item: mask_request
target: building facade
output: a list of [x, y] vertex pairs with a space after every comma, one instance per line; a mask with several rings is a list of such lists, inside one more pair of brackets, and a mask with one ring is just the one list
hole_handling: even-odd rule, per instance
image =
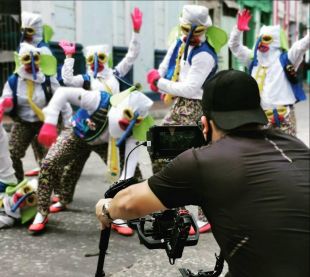
[[[132, 32], [132, 27], [130, 14], [136, 5], [143, 11], [143, 25], [141, 31], [141, 41], [142, 45], [141, 52], [134, 66], [131, 78], [131, 82], [140, 82], [147, 91], [146, 72], [160, 63], [168, 47], [168, 37], [172, 28], [178, 24], [183, 5], [188, 4], [196, 4], [208, 7], [214, 25], [222, 28], [229, 34], [236, 23], [236, 17], [238, 10], [245, 8], [249, 9], [253, 15], [250, 24], [251, 31], [245, 33], [243, 43], [252, 49], [259, 29], [263, 25], [280, 24], [289, 35], [290, 42], [297, 40], [304, 32], [309, 23], [309, 5], [306, 0], [302, 1], [264, 0], [221, 0], [189, 1], [75, 1], [71, 0], [63, 1], [35, 1], [13, 0], [0, 0], [0, 86], [2, 87], [7, 75], [14, 70], [13, 53], [19, 41], [20, 15], [22, 11], [27, 11], [41, 14], [44, 22], [52, 27], [54, 31], [53, 41], [64, 39], [80, 43], [84, 46], [96, 44], [111, 44], [116, 63], [125, 54]], [[226, 44], [219, 54], [219, 69], [233, 68], [238, 69], [243, 69], [242, 65], [235, 59]]]

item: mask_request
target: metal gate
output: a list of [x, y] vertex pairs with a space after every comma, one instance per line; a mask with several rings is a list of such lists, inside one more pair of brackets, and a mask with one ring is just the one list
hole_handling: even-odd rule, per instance
[[21, 7], [20, 0], [1, 0], [0, 3], [0, 97], [2, 93], [3, 86], [7, 79], [9, 75], [13, 73], [15, 67], [14, 58], [14, 52], [19, 44], [20, 34], [20, 19]]

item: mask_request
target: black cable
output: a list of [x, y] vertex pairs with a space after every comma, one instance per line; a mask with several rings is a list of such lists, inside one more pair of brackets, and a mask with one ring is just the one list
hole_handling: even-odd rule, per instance
[[124, 180], [126, 180], [127, 170], [127, 165], [128, 159], [131, 153], [136, 149], [141, 146], [145, 146], [147, 145], [147, 141], [144, 142], [140, 144], [139, 144], [132, 149], [129, 153], [125, 159], [125, 163], [124, 165], [125, 171], [124, 176]]

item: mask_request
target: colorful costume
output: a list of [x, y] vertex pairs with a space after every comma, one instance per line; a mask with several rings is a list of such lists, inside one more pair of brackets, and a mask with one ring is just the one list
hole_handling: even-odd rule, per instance
[[0, 228], [6, 228], [10, 227], [14, 225], [15, 221], [19, 220], [22, 224], [26, 223], [34, 217], [36, 212], [37, 197], [36, 193], [37, 185], [36, 181], [28, 182], [25, 178], [20, 184], [16, 185], [12, 185], [7, 186], [5, 192], [0, 193]]
[[[119, 83], [112, 70], [108, 65], [109, 55], [109, 47], [105, 45], [90, 46], [86, 48], [86, 60], [88, 65], [87, 74], [74, 76], [73, 71], [74, 60], [68, 56], [74, 53], [72, 44], [65, 42], [61, 42], [60, 45], [64, 49], [67, 56], [62, 71], [62, 77], [66, 86], [70, 86], [70, 88], [60, 88], [57, 96], [52, 101], [51, 105], [45, 110], [46, 118], [45, 124], [41, 131], [41, 138], [43, 143], [50, 144], [56, 139], [55, 127], [55, 121], [58, 117], [59, 110], [65, 103], [69, 102], [81, 108], [77, 112], [72, 121], [74, 128], [72, 132], [60, 136], [51, 148], [42, 163], [41, 171], [39, 178], [38, 196], [39, 198], [37, 215], [29, 230], [35, 232], [42, 231], [45, 227], [47, 215], [49, 211], [54, 212], [64, 209], [65, 205], [71, 201], [74, 188], [83, 167], [91, 152], [94, 151], [100, 155], [104, 162], [107, 162], [109, 133], [107, 128], [107, 114], [110, 103], [110, 96], [119, 93]], [[117, 77], [123, 77], [128, 73], [139, 53], [140, 47], [138, 32], [141, 26], [141, 21], [139, 26], [134, 25], [134, 31], [127, 55], [114, 69], [116, 73]], [[53, 205], [49, 208], [52, 190], [55, 185], [59, 186], [56, 191], [61, 193], [59, 197], [59, 202]], [[78, 165], [75, 167], [71, 166], [72, 170], [64, 172], [63, 166], [69, 163]], [[69, 184], [64, 182], [64, 180], [74, 180]]]
[[[9, 143], [9, 147], [17, 180], [20, 182], [24, 179], [24, 173], [21, 159], [25, 156], [25, 153], [29, 145], [37, 135], [41, 127], [44, 120], [44, 116], [41, 109], [46, 106], [53, 93], [59, 85], [58, 82], [54, 76], [49, 76], [44, 74], [45, 55], [40, 53], [40, 49], [32, 46], [26, 43], [22, 43], [18, 55], [16, 72], [10, 76], [4, 87], [1, 102], [5, 101], [10, 103], [9, 108], [6, 109], [14, 120]], [[64, 109], [62, 114], [65, 125], [69, 124], [69, 119], [72, 113], [71, 107], [68, 104]]]
[[297, 79], [296, 71], [302, 61], [304, 53], [309, 49], [310, 43], [309, 33], [305, 37], [294, 43], [289, 50], [288, 47], [286, 37], [283, 30], [278, 26], [263, 26], [260, 31], [256, 44], [253, 51], [242, 45], [241, 40], [242, 32], [250, 29], [247, 26], [251, 16], [246, 10], [238, 14], [238, 25], [232, 31], [229, 42], [229, 47], [234, 55], [248, 68], [251, 75], [256, 79], [260, 91], [261, 101], [261, 105], [265, 112], [269, 120], [269, 125], [281, 129], [289, 134], [296, 135], [296, 126], [294, 108], [295, 103], [305, 99], [305, 95]]
[[[50, 68], [56, 67], [56, 59], [52, 55], [52, 53], [47, 44], [53, 34], [52, 29], [48, 26], [43, 24], [42, 17], [41, 15], [24, 11], [21, 15], [21, 43], [26, 42], [37, 48], [40, 48], [40, 53], [46, 55], [50, 55], [48, 63]], [[32, 140], [31, 145], [33, 149], [35, 158], [38, 164], [40, 165], [41, 161], [45, 155], [47, 151], [37, 141], [37, 136]], [[38, 174], [39, 169], [35, 169], [25, 173], [26, 176], [33, 176]]]
[[[227, 37], [226, 33], [217, 27], [213, 26], [206, 7], [194, 5], [184, 5], [179, 28], [182, 34], [172, 45], [160, 65], [158, 70], [151, 70], [148, 74], [148, 82], [152, 90], [171, 95], [175, 99], [169, 113], [164, 117], [163, 125], [195, 125], [202, 115], [201, 100], [203, 91], [202, 87], [205, 81], [214, 75], [217, 69], [217, 53], [220, 49], [227, 41]], [[206, 219], [199, 207], [199, 218], [198, 222], [200, 229], [200, 233], [210, 229]], [[169, 102], [169, 95], [164, 98], [165, 102]], [[159, 168], [154, 168], [155, 173]]]

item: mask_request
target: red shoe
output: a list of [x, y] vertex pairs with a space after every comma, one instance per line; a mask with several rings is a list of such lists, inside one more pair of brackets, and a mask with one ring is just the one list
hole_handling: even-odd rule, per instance
[[46, 217], [42, 223], [32, 224], [29, 226], [28, 231], [33, 234], [36, 234], [41, 232], [45, 229], [46, 225], [48, 222], [48, 217]]
[[199, 233], [205, 233], [211, 231], [211, 227], [210, 223], [208, 223], [199, 228]]
[[134, 234], [134, 233], [133, 229], [132, 229], [126, 225], [121, 225], [113, 224], [112, 222], [111, 227], [111, 229], [114, 230], [120, 234], [126, 236], [130, 236]]
[[40, 169], [32, 169], [34, 170], [27, 171], [25, 174], [25, 176], [30, 177], [34, 176], [38, 176], [40, 171]]
[[57, 213], [62, 211], [66, 209], [66, 208], [65, 204], [64, 206], [59, 206], [61, 207], [54, 206], [54, 204], [49, 207], [49, 212], [52, 213]]
[[52, 197], [52, 203], [56, 203], [60, 201], [59, 196], [55, 195]]

